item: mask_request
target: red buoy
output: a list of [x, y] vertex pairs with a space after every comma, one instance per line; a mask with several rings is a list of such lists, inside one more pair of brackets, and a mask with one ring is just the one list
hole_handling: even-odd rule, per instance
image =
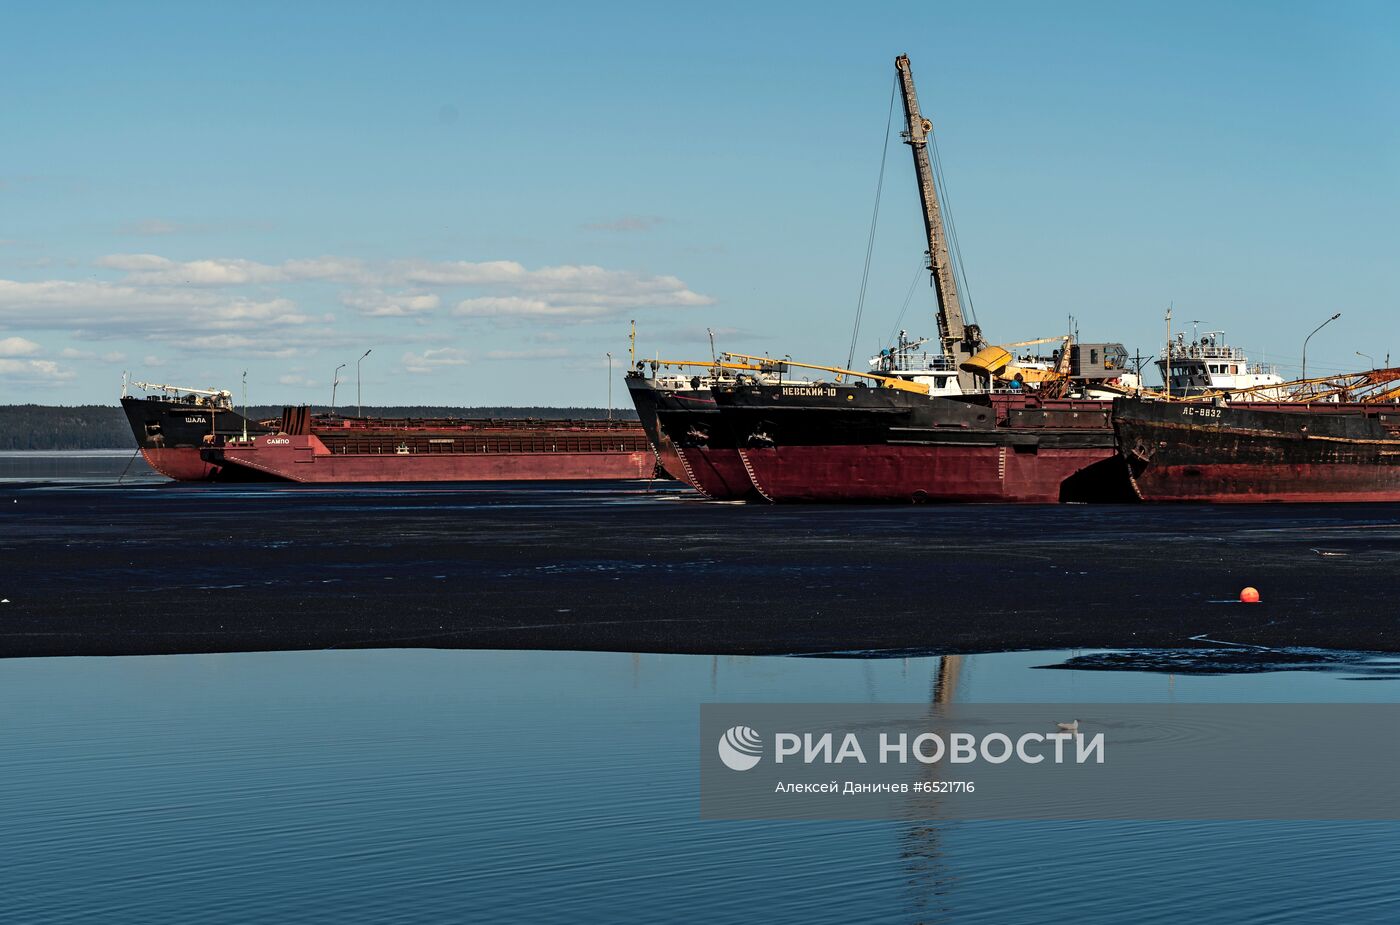
[[1257, 589], [1250, 587], [1246, 587], [1240, 593], [1240, 602], [1249, 604], [1260, 603], [1260, 595]]

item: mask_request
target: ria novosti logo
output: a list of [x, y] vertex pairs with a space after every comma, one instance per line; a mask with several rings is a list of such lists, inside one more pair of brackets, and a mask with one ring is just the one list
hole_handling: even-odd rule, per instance
[[763, 748], [761, 736], [753, 729], [747, 726], [739, 725], [730, 728], [722, 735], [718, 744], [718, 753], [725, 766], [732, 770], [739, 771], [749, 770], [759, 762], [762, 756]]

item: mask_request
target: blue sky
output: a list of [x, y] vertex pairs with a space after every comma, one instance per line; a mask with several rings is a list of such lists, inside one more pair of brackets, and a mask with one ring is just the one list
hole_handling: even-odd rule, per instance
[[[924, 110], [934, 120], [977, 318], [995, 342], [1057, 335], [1075, 315], [1083, 337], [1159, 350], [1164, 309], [1225, 331], [1256, 358], [1297, 366], [1304, 335], [1335, 310], [1344, 315], [1310, 344], [1309, 369], [1368, 367], [1357, 351], [1400, 364], [1395, 263], [1400, 195], [1400, 7], [1380, 3], [938, 4], [885, 5], [328, 3], [148, 4], [33, 4], [10, 7], [0, 45], [0, 402], [111, 402], [125, 370], [154, 381], [233, 387], [247, 368], [252, 402], [327, 402], [335, 366], [364, 360], [366, 403], [603, 405], [607, 395], [607, 351], [625, 359], [630, 318], [644, 355], [704, 356], [709, 326], [725, 349], [843, 363], [850, 339], [897, 53], [910, 54]], [[859, 353], [873, 353], [893, 330], [924, 248], [912, 166], [897, 136], [892, 142]], [[932, 293], [921, 280], [903, 326], [931, 334]]]

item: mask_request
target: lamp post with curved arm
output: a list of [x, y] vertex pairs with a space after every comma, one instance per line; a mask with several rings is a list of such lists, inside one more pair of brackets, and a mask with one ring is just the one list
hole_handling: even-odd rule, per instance
[[1337, 312], [1320, 324], [1306, 337], [1303, 344], [1302, 357], [1302, 380], [1307, 380], [1306, 369], [1306, 359], [1307, 347], [1309, 340], [1325, 326], [1341, 317], [1341, 313]]
[[336, 390], [338, 386], [339, 378], [339, 371], [349, 364], [343, 363], [336, 367], [333, 377], [333, 387], [331, 407], [331, 412], [335, 414], [336, 408]]
[[373, 351], [370, 347], [357, 361], [357, 417], [363, 418], [361, 396], [361, 378], [360, 365], [364, 359]]

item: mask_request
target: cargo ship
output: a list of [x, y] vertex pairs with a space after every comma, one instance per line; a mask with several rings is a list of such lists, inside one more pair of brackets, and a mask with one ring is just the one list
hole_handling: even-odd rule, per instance
[[1077, 337], [1065, 336], [1059, 349], [1044, 362], [1013, 356], [1011, 348], [1043, 341], [989, 345], [977, 324], [965, 320], [929, 150], [933, 126], [920, 114], [907, 55], [895, 59], [905, 112], [904, 139], [913, 153], [926, 235], [928, 268], [937, 300], [938, 338], [927, 348], [901, 334], [897, 343], [872, 360], [870, 372], [839, 370], [837, 380], [788, 385], [739, 381], [712, 388], [717, 415], [663, 408], [657, 413], [663, 432], [675, 443], [680, 459], [722, 462], [726, 483], [745, 475], [756, 494], [770, 501], [1010, 501], [1111, 500], [1129, 496], [1110, 422], [1111, 397], [1137, 389], [1137, 378], [1126, 369], [1126, 352], [1119, 343], [1077, 343]]
[[694, 388], [674, 389], [656, 388], [649, 399], [654, 409], [661, 442], [673, 455], [681, 478], [708, 499], [720, 501], [762, 500], [745, 470], [734, 440], [725, 429], [715, 398], [715, 389], [730, 387], [736, 383], [728, 382]]
[[[277, 422], [250, 421], [234, 409], [230, 392], [226, 390], [192, 388], [136, 381], [124, 382], [120, 404], [127, 418], [140, 453], [152, 469], [169, 478], [181, 481], [208, 481], [219, 477], [218, 467], [200, 457], [201, 448], [214, 440], [244, 435], [255, 436], [273, 432]], [[148, 392], [143, 398], [127, 394], [129, 385]]]
[[739, 466], [737, 457], [730, 453], [733, 471], [727, 474], [724, 464], [717, 471], [712, 464], [683, 456], [677, 442], [663, 426], [660, 420], [663, 414], [679, 413], [696, 420], [696, 427], [707, 428], [718, 422], [712, 387], [716, 380], [697, 376], [646, 376], [642, 370], [632, 370], [627, 377], [628, 388], [660, 467], [672, 478], [690, 485], [706, 497], [715, 500], [745, 499], [753, 490]]
[[[638, 479], [655, 475], [655, 456], [642, 425], [632, 421], [365, 418], [311, 413], [305, 408], [286, 408], [281, 419], [254, 421], [235, 411], [229, 390], [191, 388], [135, 381], [124, 385], [121, 403], [142, 456], [155, 471], [177, 481], [371, 482]], [[147, 391], [144, 397], [125, 394], [129, 385]]]
[[920, 396], [886, 389], [819, 383], [801, 392], [796, 403], [782, 386], [717, 389], [715, 397], [730, 433], [737, 435], [736, 451], [758, 494], [773, 502], [1006, 502], [1115, 501], [1129, 498], [1126, 478], [1117, 461], [1108, 403], [1099, 400], [1053, 399], [1021, 393], [982, 394], [953, 398]]
[[706, 457], [693, 452], [682, 454], [677, 442], [661, 424], [661, 414], [679, 414], [693, 419], [681, 436], [681, 444], [693, 446], [689, 431], [706, 434], [719, 424], [713, 393], [714, 388], [743, 381], [780, 383], [789, 369], [787, 363], [763, 357], [729, 357], [723, 360], [700, 361], [668, 360], [637, 361], [627, 374], [626, 383], [641, 423], [655, 452], [658, 465], [667, 476], [690, 485], [712, 500], [743, 500], [757, 497], [737, 455], [730, 451]]
[[218, 437], [200, 449], [201, 458], [218, 472], [218, 478], [233, 480], [269, 480], [304, 483], [439, 482], [650, 479], [655, 473], [655, 457], [646, 433], [638, 422], [600, 420], [400, 419], [328, 416], [312, 417], [305, 408], [288, 408], [276, 432], [248, 438]]
[[1185, 403], [1126, 396], [1115, 401], [1111, 417], [1119, 450], [1129, 472], [1135, 496], [1147, 502], [1279, 502], [1400, 501], [1400, 405], [1395, 404], [1400, 370], [1377, 370], [1353, 378], [1369, 378], [1370, 396], [1346, 389], [1317, 401], [1280, 403], [1216, 400]]
[[[929, 390], [928, 382], [934, 382], [940, 392], [958, 392], [956, 377], [943, 357], [930, 362], [926, 354], [916, 350], [923, 342], [911, 342], [900, 331], [899, 350], [884, 350], [871, 363], [872, 372], [862, 372], [784, 361], [778, 365], [763, 367], [761, 376], [742, 372], [695, 382], [700, 388], [684, 391], [662, 391], [655, 404], [661, 438], [672, 447], [690, 483], [705, 496], [715, 500], [773, 500], [757, 485], [745, 454], [744, 423], [733, 421], [733, 414], [722, 414], [716, 394], [729, 395], [760, 387], [776, 388], [790, 397], [812, 394], [811, 389], [826, 389], [826, 384], [788, 378], [795, 367], [838, 373], [839, 377], [875, 385], [900, 386], [907, 381], [901, 376], [908, 376], [908, 387], [924, 393]], [[723, 363], [763, 361], [767, 358], [725, 354]]]

